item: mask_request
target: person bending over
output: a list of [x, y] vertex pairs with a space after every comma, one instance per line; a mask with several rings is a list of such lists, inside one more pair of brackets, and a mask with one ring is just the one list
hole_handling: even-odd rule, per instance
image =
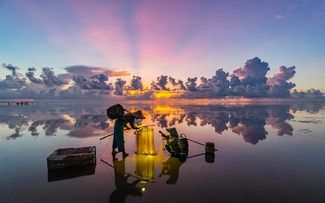
[[[141, 127], [147, 126], [145, 125], [136, 126], [135, 123], [135, 119], [145, 119], [145, 118], [142, 113], [141, 110], [136, 111], [138, 112], [124, 114], [122, 117], [117, 118], [116, 122], [115, 120], [114, 130], [114, 134], [112, 150], [112, 155], [115, 156], [118, 152], [122, 152], [123, 153], [123, 157], [127, 157], [129, 154], [125, 152], [124, 130], [124, 127], [128, 128], [126, 129], [131, 129], [132, 128], [135, 129], [137, 133], [137, 131], [141, 130]], [[127, 127], [128, 122], [130, 124], [131, 128]], [[117, 147], [118, 151], [115, 150]]]

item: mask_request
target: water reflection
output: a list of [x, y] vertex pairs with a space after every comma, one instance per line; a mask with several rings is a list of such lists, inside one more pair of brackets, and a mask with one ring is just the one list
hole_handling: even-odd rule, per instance
[[163, 176], [169, 176], [168, 181], [167, 179], [166, 184], [176, 184], [177, 181], [179, 176], [179, 172], [180, 168], [184, 162], [179, 159], [180, 158], [175, 157], [171, 157], [165, 162], [163, 162], [163, 166], [161, 172], [159, 176], [159, 178]]
[[[147, 105], [137, 106], [133, 104], [125, 104], [124, 106], [129, 109], [142, 109], [148, 116], [148, 121], [162, 128], [170, 128], [184, 123], [188, 126], [201, 126], [212, 127], [217, 134], [221, 134], [229, 130], [243, 137], [243, 140], [254, 145], [260, 141], [265, 140], [268, 133], [265, 128], [267, 125], [275, 129], [278, 136], [288, 135], [291, 136], [294, 129], [289, 122], [294, 119], [293, 113], [300, 111], [314, 114], [319, 112], [324, 106], [324, 102], [310, 102], [306, 103], [277, 105], [261, 105], [231, 106], [209, 105], [194, 105], [180, 106], [173, 108], [167, 106]], [[57, 133], [58, 129], [68, 131], [67, 136], [80, 138], [110, 133], [113, 120], [112, 122], [106, 115], [106, 105], [95, 107], [88, 105], [81, 106], [57, 107], [49, 105], [41, 108], [33, 106], [17, 108], [13, 106], [1, 107], [0, 118], [0, 123], [10, 129], [14, 129], [14, 133], [5, 136], [7, 140], [11, 140], [19, 138], [26, 134], [26, 128], [32, 136], [38, 136], [41, 132], [48, 136], [53, 136]]]
[[96, 164], [92, 164], [94, 165], [89, 165], [76, 167], [72, 167], [68, 168], [53, 170], [48, 170], [48, 182], [60, 181], [65, 180], [86, 176], [94, 175], [95, 173]]
[[138, 178], [131, 183], [128, 182], [129, 177], [131, 177], [131, 174], [126, 174], [125, 169], [125, 159], [124, 157], [121, 161], [115, 158], [113, 158], [113, 164], [115, 179], [115, 184], [116, 188], [110, 196], [109, 199], [110, 202], [115, 203], [113, 202], [123, 203], [129, 195], [133, 196], [137, 196], [141, 197], [143, 195], [143, 191], [144, 187], [136, 187], [136, 185], [142, 181]]

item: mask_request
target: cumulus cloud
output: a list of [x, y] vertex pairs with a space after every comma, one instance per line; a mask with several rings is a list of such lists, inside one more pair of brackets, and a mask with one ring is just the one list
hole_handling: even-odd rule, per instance
[[166, 87], [166, 86], [168, 82], [168, 76], [164, 76], [162, 75], [158, 77], [157, 76], [156, 82], [152, 81], [151, 85], [151, 89], [156, 90], [168, 90], [170, 89]]
[[176, 83], [176, 79], [175, 79], [172, 77], [170, 75], [168, 79], [169, 81], [172, 85], [172, 86], [178, 90], [186, 90], [186, 87], [184, 85], [182, 80], [178, 80]]
[[92, 90], [90, 89], [107, 90], [113, 90], [114, 88], [112, 84], [113, 83], [108, 83], [108, 76], [103, 74], [99, 74], [101, 75], [96, 75], [91, 77], [88, 79], [87, 80], [84, 76], [76, 75], [73, 76], [73, 80], [75, 84], [76, 85], [81, 89]]
[[33, 83], [39, 84], [43, 84], [43, 81], [41, 79], [34, 77], [34, 71], [36, 71], [36, 69], [34, 68], [28, 68], [28, 70], [29, 72], [25, 74], [28, 79]]
[[42, 70], [43, 72], [41, 76], [40, 76], [43, 80], [43, 82], [46, 86], [51, 87], [56, 86], [54, 85], [59, 86], [60, 86], [64, 84], [68, 84], [65, 82], [64, 82], [58, 78], [57, 77], [54, 72], [53, 69], [54, 68], [43, 68]]
[[[288, 80], [293, 78], [296, 72], [294, 66], [289, 67], [281, 66], [273, 77], [267, 78], [266, 75], [270, 69], [268, 63], [256, 57], [246, 61], [243, 67], [236, 69], [230, 74], [222, 69], [217, 69], [214, 76], [208, 77], [201, 77], [198, 85], [198, 77], [188, 77], [186, 83], [171, 76], [161, 75], [152, 81], [150, 91], [146, 93], [143, 92], [135, 94], [128, 92], [123, 96], [123, 90], [143, 90], [143, 85], [140, 76], [135, 76], [128, 82], [119, 78], [115, 80], [114, 85], [109, 81], [109, 77], [125, 76], [130, 74], [122, 69], [103, 68], [79, 65], [66, 67], [67, 74], [60, 74], [56, 76], [52, 68], [43, 68], [40, 77], [35, 76], [35, 67], [28, 68], [25, 79], [16, 71], [20, 68], [10, 65], [3, 64], [2, 67], [11, 71], [12, 75], [7, 75], [5, 79], [0, 81], [0, 95], [4, 98], [15, 97], [20, 98], [28, 96], [35, 98], [45, 97], [46, 98], [54, 97], [61, 98], [72, 98], [75, 96], [78, 98], [95, 97], [105, 97], [114, 95], [121, 96], [125, 99], [133, 99], [143, 100], [147, 99], [151, 100], [157, 98], [152, 94], [156, 91], [169, 90], [172, 85], [172, 89], [182, 92], [171, 97], [175, 98], [221, 98], [229, 96], [236, 96], [252, 98], [257, 97], [285, 98], [289, 97], [296, 98], [319, 98], [323, 97], [323, 93], [318, 90], [311, 89], [304, 92], [302, 91], [292, 90], [296, 85]], [[52, 87], [56, 88], [56, 95], [49, 91]]]
[[114, 83], [115, 85], [115, 90], [113, 94], [116, 95], [123, 95], [123, 87], [126, 83], [127, 82], [121, 79], [122, 78], [117, 78], [116, 82]]
[[197, 91], [197, 87], [196, 80], [197, 82], [197, 77], [193, 77], [195, 78], [188, 78], [186, 83], [185, 84], [187, 88], [187, 90], [192, 91]]
[[299, 93], [295, 88], [290, 94], [292, 98], [322, 98], [324, 94], [325, 93], [320, 92], [320, 90], [311, 89], [306, 91], [307, 92], [303, 91], [299, 91]]
[[141, 79], [141, 77], [139, 76], [133, 76], [132, 80], [131, 81], [131, 89], [134, 90], [143, 90], [143, 85]]
[[274, 74], [273, 79], [279, 79], [287, 81], [288, 80], [292, 78], [296, 72], [295, 71], [295, 66], [294, 66], [287, 68], [285, 66], [281, 66], [280, 68], [279, 66], [278, 73], [276, 74]]
[[26, 78], [22, 78], [16, 77], [9, 75], [7, 75], [5, 80], [0, 81], [0, 89], [4, 90], [5, 89], [16, 89], [18, 90], [24, 87], [27, 83]]
[[290, 90], [295, 87], [295, 84], [287, 81], [288, 80], [292, 78], [296, 72], [295, 71], [295, 66], [294, 66], [287, 68], [285, 66], [281, 66], [278, 70], [278, 73], [273, 76], [272, 78], [268, 78], [267, 82], [267, 86], [268, 84], [270, 88], [269, 91], [269, 96], [272, 97], [290, 97]]
[[255, 78], [263, 78], [270, 69], [268, 66], [268, 63], [264, 62], [263, 62], [257, 57], [254, 58], [246, 61], [244, 67], [241, 67], [233, 71], [233, 74], [239, 77], [240, 78], [244, 78], [248, 77]]

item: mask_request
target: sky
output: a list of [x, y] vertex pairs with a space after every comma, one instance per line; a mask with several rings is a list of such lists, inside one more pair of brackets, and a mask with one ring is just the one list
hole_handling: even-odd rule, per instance
[[[256, 0], [247, 1], [191, 0], [95, 0], [91, 1], [81, 0], [57, 0], [53, 1], [29, 0], [0, 0], [0, 61], [2, 65], [0, 73], [0, 97], [15, 90], [38, 93], [43, 90], [44, 95], [54, 86], [58, 89], [55, 94], [69, 87], [73, 84], [85, 94], [85, 90], [112, 90], [116, 95], [123, 94], [123, 90], [128, 86], [133, 87], [140, 82], [143, 88], [166, 90], [174, 88], [171, 82], [173, 80], [181, 91], [180, 79], [184, 85], [184, 90], [194, 91], [208, 85], [218, 96], [229, 94], [220, 90], [222, 85], [230, 88], [231, 78], [235, 76], [240, 80], [240, 91], [232, 85], [236, 92], [268, 91], [267, 96], [282, 97], [295, 89], [306, 92], [311, 89], [319, 90], [325, 92], [324, 72], [325, 64], [325, 0], [276, 0], [272, 1]], [[281, 88], [284, 84], [286, 93], [275, 94], [276, 89]], [[255, 80], [244, 84], [243, 80], [248, 77]], [[253, 96], [265, 97], [265, 94], [254, 94]], [[249, 64], [255, 64], [255, 68], [249, 69]], [[197, 77], [195, 87], [191, 83]], [[227, 83], [222, 74], [227, 77]], [[132, 86], [131, 81], [135, 82]]]

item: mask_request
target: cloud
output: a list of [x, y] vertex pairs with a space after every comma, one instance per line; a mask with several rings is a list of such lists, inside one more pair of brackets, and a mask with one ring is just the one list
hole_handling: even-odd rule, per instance
[[[290, 112], [305, 111], [309, 113], [316, 113], [324, 107], [324, 103], [320, 102], [308, 102], [306, 103], [296, 103], [292, 105], [283, 105], [270, 106], [264, 105], [238, 106], [228, 106], [230, 107], [216, 105], [182, 106], [176, 111], [168, 111], [164, 112], [156, 111], [149, 106], [133, 106], [128, 103], [123, 106], [127, 109], [136, 109], [140, 108], [150, 114], [152, 122], [156, 122], [162, 128], [171, 127], [184, 122], [189, 126], [211, 126], [217, 134], [221, 134], [230, 129], [235, 133], [243, 137], [244, 141], [254, 145], [266, 139], [268, 134], [267, 129], [273, 128], [278, 136], [288, 135], [292, 136], [294, 128], [287, 122], [295, 118]], [[41, 108], [33, 108], [31, 111], [24, 108], [4, 108], [0, 113], [0, 124], [8, 126], [9, 129], [13, 129], [17, 132], [7, 138], [12, 139], [22, 137], [22, 130], [27, 129], [33, 137], [43, 133], [37, 131], [44, 131], [46, 136], [54, 136], [58, 129], [63, 129], [69, 131], [69, 136], [78, 137], [87, 137], [95, 135], [94, 130], [101, 131], [110, 131], [110, 121], [107, 116], [104, 108], [97, 106], [93, 106], [93, 102], [88, 105], [79, 106], [75, 102], [68, 105], [53, 108], [53, 105], [47, 105]], [[69, 115], [73, 119], [67, 119], [64, 115]]]
[[261, 123], [257, 122], [253, 123], [247, 123], [243, 122], [245, 123], [241, 123], [237, 126], [233, 128], [232, 132], [237, 133], [235, 134], [242, 135], [244, 140], [244, 141], [252, 144], [255, 145], [260, 141], [265, 140], [268, 133], [265, 129], [264, 127], [265, 123]]
[[168, 80], [172, 85], [172, 86], [178, 90], [186, 90], [186, 87], [184, 85], [182, 80], [178, 80], [176, 83], [176, 79], [172, 78], [174, 77], [169, 76]]
[[139, 76], [133, 76], [132, 80], [131, 81], [131, 89], [134, 90], [143, 90], [143, 85], [141, 79], [141, 77]]
[[39, 84], [43, 84], [43, 81], [41, 79], [37, 78], [34, 77], [34, 72], [32, 72], [37, 70], [34, 68], [29, 68], [28, 70], [29, 72], [25, 74], [28, 79], [33, 83]]
[[68, 89], [60, 91], [59, 94], [60, 97], [63, 98], [78, 98], [82, 97], [82, 94], [79, 88], [74, 86], [69, 87]]
[[20, 134], [20, 128], [16, 128], [15, 131], [15, 133], [8, 137], [7, 136], [7, 140], [19, 138], [23, 136], [24, 135]]
[[117, 78], [116, 82], [114, 83], [115, 85], [115, 90], [113, 94], [116, 95], [123, 95], [123, 87], [126, 83], [127, 82], [121, 79], [122, 78]]
[[166, 87], [166, 86], [168, 82], [168, 76], [164, 76], [162, 74], [159, 78], [158, 76], [156, 80], [156, 85], [161, 88], [158, 89], [164, 90], [168, 90], [170, 89]]
[[36, 68], [32, 67], [28, 68], [28, 71], [36, 71]]
[[288, 82], [286, 81], [292, 78], [296, 72], [295, 71], [295, 66], [294, 66], [287, 68], [285, 66], [281, 66], [278, 70], [278, 73], [273, 76], [272, 78], [268, 78], [267, 82], [267, 86], [268, 84], [270, 88], [269, 91], [269, 96], [272, 97], [282, 97], [282, 98], [286, 97], [290, 97], [290, 90], [296, 86], [294, 83]]
[[257, 57], [254, 58], [246, 61], [246, 62], [243, 68], [241, 67], [233, 71], [233, 74], [237, 76], [242, 79], [243, 78], [249, 77], [252, 78], [263, 78], [270, 69], [268, 66], [268, 63], [264, 62], [263, 62]]
[[14, 77], [10, 75], [7, 75], [5, 80], [0, 81], [0, 89], [4, 90], [5, 89], [17, 89], [17, 90], [21, 89], [26, 86], [27, 82], [25, 78]]
[[12, 71], [12, 76], [18, 76], [16, 70], [19, 70], [19, 68], [15, 66], [15, 67], [10, 64], [6, 65], [7, 64], [3, 63], [2, 66], [3, 67], [11, 71]]
[[85, 127], [89, 126], [93, 127], [97, 129], [105, 130], [106, 129], [110, 126], [108, 122], [107, 124], [108, 119], [107, 115], [81, 115], [80, 117], [76, 119], [74, 126], [77, 129], [85, 128]]
[[68, 84], [65, 82], [64, 82], [57, 77], [56, 76], [53, 70], [52, 69], [54, 68], [43, 68], [42, 70], [43, 72], [41, 76], [40, 76], [43, 80], [43, 82], [46, 86], [51, 87], [56, 86], [54, 85], [59, 86], [60, 86], [64, 84]]
[[78, 75], [86, 77], [89, 77], [95, 75], [105, 75], [108, 77], [119, 77], [132, 75], [129, 72], [121, 70], [122, 69], [116, 68], [105, 68], [88, 66], [80, 65], [76, 65], [74, 66], [69, 66], [65, 68], [64, 69], [69, 73], [74, 75]]
[[197, 82], [197, 77], [191, 78], [189, 77], [187, 80], [187, 82], [185, 84], [187, 88], [187, 90], [192, 91], [197, 91], [197, 87], [196, 80]]
[[311, 89], [306, 91], [307, 92], [301, 91], [298, 92], [295, 88], [290, 94], [291, 97], [294, 98], [322, 98], [324, 94], [325, 93], [320, 92], [320, 90]]
[[108, 76], [103, 74], [99, 74], [101, 75], [96, 75], [91, 77], [88, 79], [87, 80], [84, 76], [76, 75], [73, 76], [73, 80], [76, 86], [77, 85], [80, 89], [93, 90], [91, 89], [106, 90], [112, 90], [114, 89], [112, 83], [108, 83]]
[[[120, 69], [103, 68], [87, 66], [71, 66], [64, 68], [69, 72], [65, 74], [60, 74], [56, 76], [52, 68], [43, 68], [40, 78], [35, 77], [34, 71], [37, 71], [34, 67], [28, 68], [28, 72], [25, 74], [26, 78], [22, 78], [17, 71], [18, 67], [4, 64], [2, 66], [12, 71], [12, 75], [7, 75], [5, 79], [0, 81], [0, 96], [3, 98], [21, 98], [25, 97], [34, 98], [73, 98], [102, 97], [119, 96], [123, 99], [132, 100], [146, 100], [144, 99], [152, 100], [156, 98], [153, 93], [161, 90], [170, 91], [169, 82], [173, 90], [179, 92], [171, 98], [197, 98], [223, 98], [229, 96], [255, 98], [286, 98], [290, 97], [295, 98], [323, 98], [323, 93], [318, 90], [311, 89], [305, 92], [302, 91], [292, 90], [296, 85], [288, 81], [294, 77], [296, 66], [287, 67], [281, 66], [273, 77], [267, 78], [266, 74], [270, 69], [267, 62], [263, 62], [257, 56], [246, 61], [243, 67], [234, 70], [232, 74], [226, 72], [221, 69], [216, 70], [214, 75], [209, 78], [201, 77], [199, 86], [197, 82], [198, 77], [188, 77], [185, 83], [181, 80], [178, 80], [171, 76], [162, 75], [156, 78], [151, 84], [151, 91], [146, 93], [142, 92], [123, 95], [123, 90], [143, 90], [143, 85], [140, 76], [135, 76], [128, 82], [120, 78], [115, 81], [113, 86], [112, 82], [109, 82], [109, 77], [130, 75], [129, 73]], [[49, 89], [54, 87], [57, 89], [50, 92]], [[52, 93], [59, 93], [56, 95]]]
[[146, 91], [142, 92], [138, 93], [140, 92], [133, 94], [135, 95], [127, 95], [125, 98], [125, 99], [130, 100], [156, 100], [156, 96], [154, 95], [155, 91], [151, 89], [151, 90]]
[[276, 74], [274, 74], [273, 79], [279, 79], [284, 80], [286, 81], [290, 79], [294, 76], [296, 72], [295, 71], [295, 66], [294, 66], [287, 68], [285, 66], [281, 66], [280, 68], [279, 66], [278, 73]]

